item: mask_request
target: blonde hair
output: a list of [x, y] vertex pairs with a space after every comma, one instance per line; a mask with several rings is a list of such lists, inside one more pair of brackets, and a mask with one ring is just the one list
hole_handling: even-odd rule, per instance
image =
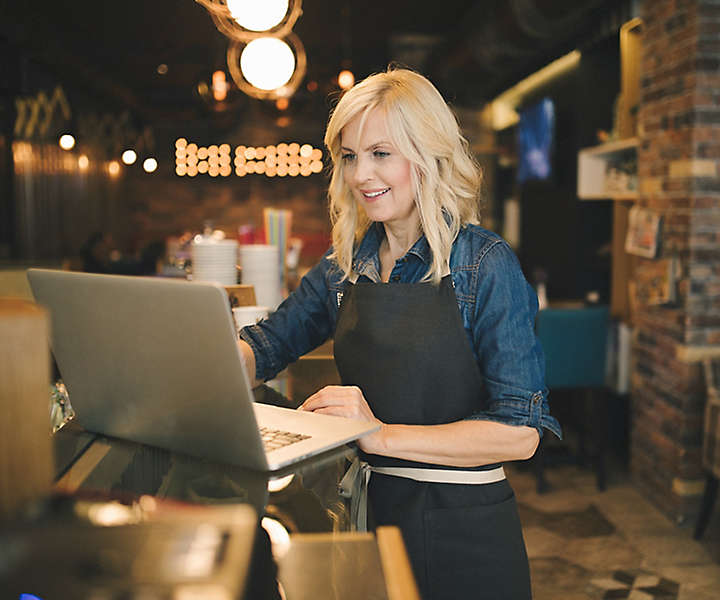
[[330, 214], [332, 224], [333, 258], [347, 279], [351, 273], [354, 247], [366, 233], [371, 223], [364, 211], [360, 209], [344, 179], [341, 155], [341, 136], [343, 128], [359, 114], [363, 120], [371, 110], [378, 108], [384, 112], [391, 143], [411, 164], [412, 181], [415, 192], [415, 202], [422, 229], [432, 252], [432, 263], [423, 279], [438, 283], [446, 269], [454, 241], [462, 225], [480, 222], [480, 196], [481, 170], [468, 150], [468, 144], [461, 134], [456, 118], [436, 88], [424, 77], [410, 70], [392, 69], [370, 76], [346, 92], [333, 110], [326, 129], [325, 142], [331, 156], [333, 167], [328, 193]]

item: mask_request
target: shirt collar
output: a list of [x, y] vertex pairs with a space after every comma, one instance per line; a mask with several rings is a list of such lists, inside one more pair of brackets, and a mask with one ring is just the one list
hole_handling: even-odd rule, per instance
[[[367, 270], [370, 269], [379, 272], [379, 251], [380, 245], [385, 236], [384, 228], [381, 223], [376, 222], [371, 224], [367, 232], [361, 241], [355, 253], [355, 257], [353, 261], [353, 270], [362, 275], [367, 274]], [[406, 255], [415, 255], [426, 264], [430, 265], [431, 259], [431, 251], [426, 236], [422, 235], [408, 251]]]
[[419, 257], [424, 263], [429, 265], [431, 261], [431, 252], [429, 244], [425, 235], [423, 234], [410, 249], [407, 254], [413, 254]]

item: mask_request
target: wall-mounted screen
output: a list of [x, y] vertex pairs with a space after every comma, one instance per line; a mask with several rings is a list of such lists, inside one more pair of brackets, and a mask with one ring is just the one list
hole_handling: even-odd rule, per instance
[[518, 158], [517, 178], [519, 183], [534, 179], [540, 180], [547, 179], [552, 174], [552, 150], [554, 137], [555, 117], [554, 103], [551, 99], [546, 98], [520, 111], [520, 119], [517, 130]]

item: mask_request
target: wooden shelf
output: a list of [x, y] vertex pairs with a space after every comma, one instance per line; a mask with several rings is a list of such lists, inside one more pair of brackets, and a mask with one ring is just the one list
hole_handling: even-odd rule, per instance
[[[623, 159], [637, 158], [638, 138], [630, 138], [579, 150], [578, 156], [578, 169], [577, 194], [580, 199], [587, 200], [609, 199], [622, 200], [636, 200], [638, 196], [636, 189], [620, 189], [608, 179], [609, 166]], [[635, 177], [635, 185], [637, 185], [636, 173], [632, 173]]]

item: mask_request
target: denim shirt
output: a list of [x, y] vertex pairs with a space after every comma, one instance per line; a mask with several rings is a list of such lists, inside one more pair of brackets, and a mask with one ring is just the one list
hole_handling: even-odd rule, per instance
[[[467, 418], [536, 427], [541, 434], [544, 427], [561, 437], [559, 422], [550, 415], [546, 389], [544, 355], [534, 332], [534, 321], [538, 306], [536, 293], [524, 278], [518, 260], [509, 245], [497, 235], [477, 225], [463, 226], [454, 243], [449, 263], [450, 273], [465, 331], [484, 381], [486, 397], [479, 399], [478, 406], [484, 407]], [[347, 281], [342, 281], [342, 272], [329, 258], [330, 249], [301, 281], [297, 289], [269, 317], [256, 325], [245, 327], [240, 335], [253, 349], [256, 360], [256, 379], [263, 380], [272, 378], [289, 364], [333, 336], [339, 308]], [[385, 232], [380, 224], [374, 224], [356, 249], [352, 267], [359, 281], [381, 282], [379, 256], [379, 248]], [[430, 267], [431, 249], [423, 235], [393, 267], [389, 282], [418, 283]]]

